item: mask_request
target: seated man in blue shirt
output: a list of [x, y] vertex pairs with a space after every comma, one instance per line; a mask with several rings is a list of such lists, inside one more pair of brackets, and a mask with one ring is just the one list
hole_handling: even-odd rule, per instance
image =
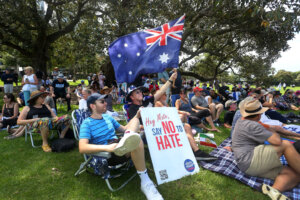
[[[109, 115], [105, 114], [107, 104], [105, 100], [106, 95], [95, 94], [88, 97], [87, 102], [87, 107], [92, 111], [91, 117], [84, 120], [80, 128], [80, 132], [79, 149], [80, 153], [90, 154], [103, 151], [106, 152], [112, 152], [112, 157], [108, 161], [109, 164], [116, 164], [121, 163], [130, 156], [141, 179], [141, 189], [146, 196], [148, 200], [153, 199], [162, 200], [162, 197], [149, 177], [147, 171], [145, 164], [144, 147], [142, 140], [140, 138], [139, 134], [137, 134], [140, 124], [139, 120], [140, 116], [140, 111], [138, 111], [134, 118], [125, 126], [121, 125]], [[116, 130], [120, 132], [125, 132], [124, 136], [120, 141], [117, 137], [115, 133]]]

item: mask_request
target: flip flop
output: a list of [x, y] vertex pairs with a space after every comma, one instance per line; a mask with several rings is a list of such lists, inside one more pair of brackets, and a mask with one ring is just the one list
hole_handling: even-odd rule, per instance
[[52, 150], [49, 145], [43, 145], [42, 148], [44, 152], [52, 152]]

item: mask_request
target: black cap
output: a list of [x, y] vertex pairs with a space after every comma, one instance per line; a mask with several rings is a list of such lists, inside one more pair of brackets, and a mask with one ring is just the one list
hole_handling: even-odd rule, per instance
[[90, 104], [94, 104], [96, 100], [104, 99], [104, 98], [108, 96], [106, 95], [102, 95], [98, 93], [93, 93], [95, 94], [90, 95], [87, 100], [87, 107], [90, 108]]

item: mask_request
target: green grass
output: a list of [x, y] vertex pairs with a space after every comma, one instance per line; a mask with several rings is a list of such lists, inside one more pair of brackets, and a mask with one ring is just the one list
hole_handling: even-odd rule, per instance
[[[114, 193], [110, 192], [103, 180], [99, 177], [89, 173], [84, 173], [77, 177], [73, 177], [84, 157], [79, 154], [77, 146], [72, 152], [63, 153], [45, 153], [39, 148], [32, 148], [29, 139], [26, 143], [23, 136], [12, 141], [1, 139], [6, 135], [5, 131], [0, 131], [0, 153], [1, 157], [0, 174], [0, 199], [73, 199], [92, 199], [105, 199], [122, 200], [133, 199], [137, 200], [146, 198], [140, 190], [140, 181], [137, 176], [121, 191]], [[185, 177], [179, 180], [160, 185], [158, 189], [166, 200], [171, 199], [225, 199], [269, 199], [264, 195], [233, 179], [201, 168], [199, 173], [192, 176]], [[230, 130], [221, 127], [222, 133], [215, 133], [216, 142], [219, 144], [230, 135]], [[151, 180], [155, 180], [153, 168], [148, 150], [146, 150], [146, 163]], [[114, 187], [125, 180], [126, 176], [111, 181]], [[59, 115], [66, 113], [66, 107], [59, 109]], [[41, 143], [41, 138], [37, 135], [34, 140]], [[211, 148], [200, 147], [207, 152], [211, 151]], [[118, 105], [114, 107], [119, 110], [122, 106]], [[73, 109], [77, 108], [74, 104]], [[134, 169], [130, 171], [133, 173]]]

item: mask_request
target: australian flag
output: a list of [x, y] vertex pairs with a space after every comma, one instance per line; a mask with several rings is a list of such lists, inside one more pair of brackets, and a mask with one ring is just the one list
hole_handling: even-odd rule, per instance
[[178, 66], [179, 56], [185, 16], [184, 15], [179, 18], [154, 29], [150, 29], [126, 35], [115, 40], [108, 48], [110, 59], [113, 65], [117, 82], [120, 83], [124, 82], [131, 83], [140, 75], [145, 74], [162, 72], [168, 67], [177, 68]]

